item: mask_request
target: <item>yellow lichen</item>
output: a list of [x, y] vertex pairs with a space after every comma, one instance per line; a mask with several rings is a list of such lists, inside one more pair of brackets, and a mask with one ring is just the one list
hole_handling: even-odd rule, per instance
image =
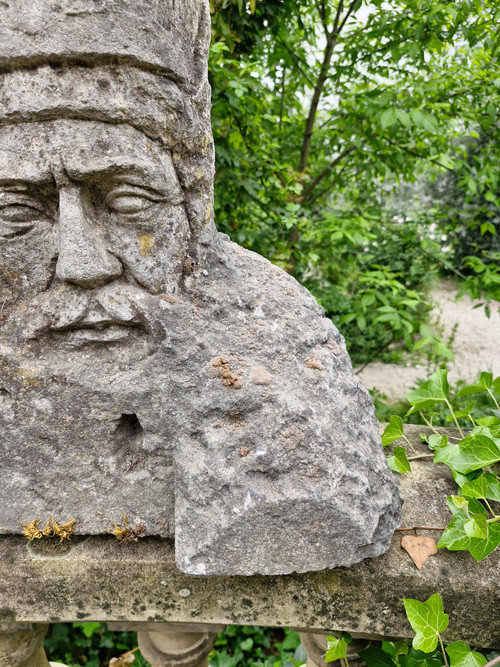
[[35, 539], [41, 539], [43, 535], [42, 531], [38, 528], [39, 518], [33, 520], [28, 524], [21, 522], [21, 525], [24, 527], [23, 534], [29, 541], [33, 541]]
[[61, 542], [70, 539], [74, 532], [74, 525], [76, 524], [76, 520], [72, 517], [66, 524], [58, 524], [51, 516], [42, 531], [38, 526], [39, 522], [38, 518], [33, 520], [28, 524], [21, 522], [24, 528], [23, 533], [26, 538], [30, 541], [44, 537], [48, 538], [55, 537], [59, 537]]
[[45, 527], [42, 532], [42, 535], [46, 537], [51, 537], [53, 536], [53, 532], [52, 528], [50, 524], [50, 520], [51, 519], [47, 520]]
[[146, 234], [138, 237], [138, 241], [140, 246], [140, 253], [143, 258], [148, 255], [153, 247], [154, 243], [154, 236], [151, 234]]
[[128, 519], [125, 513], [123, 519], [123, 526], [116, 524], [112, 519], [113, 526], [113, 530], [109, 532], [115, 536], [118, 541], [123, 542], [130, 541], [134, 539], [132, 532], [128, 523]]
[[52, 527], [52, 531], [55, 536], [59, 537], [61, 542], [70, 539], [74, 532], [74, 525], [76, 524], [76, 520], [72, 517], [66, 524], [58, 524], [51, 516]]

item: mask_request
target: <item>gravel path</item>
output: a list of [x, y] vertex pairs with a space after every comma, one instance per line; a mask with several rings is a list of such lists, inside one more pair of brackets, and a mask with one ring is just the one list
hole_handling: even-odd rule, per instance
[[[455, 302], [456, 288], [451, 282], [441, 281], [431, 296], [437, 304], [436, 315], [444, 328], [445, 339], [449, 336], [455, 323], [458, 325], [453, 346], [455, 361], [450, 367], [449, 379], [452, 383], [459, 379], [469, 381], [477, 379], [481, 371], [491, 371], [495, 377], [500, 375], [500, 313], [493, 303], [490, 319], [486, 315], [483, 308], [474, 309], [475, 302], [466, 296]], [[429, 374], [425, 366], [403, 366], [375, 362], [367, 366], [359, 375], [362, 382], [368, 389], [377, 388], [391, 400], [396, 400], [404, 396], [414, 385], [419, 378], [426, 380]]]

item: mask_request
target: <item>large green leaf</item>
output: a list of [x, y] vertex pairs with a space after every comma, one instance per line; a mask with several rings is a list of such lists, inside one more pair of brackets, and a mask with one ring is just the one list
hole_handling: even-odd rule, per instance
[[450, 667], [482, 667], [482, 665], [486, 664], [487, 660], [482, 654], [472, 651], [468, 645], [461, 641], [457, 641], [447, 646], [445, 650], [450, 659]]
[[471, 498], [486, 499], [492, 500], [500, 502], [500, 481], [496, 475], [491, 473], [485, 473], [474, 479], [463, 484], [462, 489], [462, 494], [467, 497]]
[[416, 633], [412, 643], [413, 647], [426, 653], [430, 653], [435, 650], [438, 642], [439, 635], [443, 633], [448, 626], [448, 615], [444, 613], [443, 604], [439, 593], [435, 593], [425, 602], [412, 599], [403, 599], [407, 616], [412, 628]]
[[432, 375], [429, 380], [413, 391], [406, 395], [406, 397], [412, 407], [407, 414], [409, 415], [420, 410], [430, 407], [437, 403], [447, 400], [450, 388], [447, 379], [447, 370], [441, 369]]
[[476, 383], [471, 384], [464, 387], [456, 394], [459, 396], [466, 396], [479, 393], [487, 392], [490, 388], [492, 384], [493, 378], [492, 374], [488, 372], [482, 372], [479, 379]]
[[434, 463], [440, 462], [461, 473], [466, 474], [478, 469], [488, 466], [500, 460], [500, 449], [494, 440], [484, 435], [476, 434], [470, 434], [458, 443], [450, 443], [437, 449], [434, 456]]
[[397, 664], [387, 652], [383, 651], [380, 647], [373, 645], [359, 652], [359, 657], [366, 663], [367, 667], [393, 667]]

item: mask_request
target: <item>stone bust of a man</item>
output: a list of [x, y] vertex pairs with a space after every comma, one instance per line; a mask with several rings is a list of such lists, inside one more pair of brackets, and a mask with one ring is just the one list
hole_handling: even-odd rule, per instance
[[207, 55], [210, 36], [209, 10], [204, 0], [73, 0], [27, 3], [12, 0], [0, 6], [0, 422], [4, 439], [1, 451], [0, 529], [21, 533], [22, 523], [73, 520], [75, 534], [101, 534], [120, 524], [127, 539], [155, 536], [175, 540], [176, 562], [181, 571], [196, 574], [276, 574], [347, 565], [384, 552], [399, 520], [400, 499], [382, 453], [370, 398], [353, 375], [342, 337], [303, 287], [281, 270], [216, 233], [213, 220], [213, 149], [210, 129]]

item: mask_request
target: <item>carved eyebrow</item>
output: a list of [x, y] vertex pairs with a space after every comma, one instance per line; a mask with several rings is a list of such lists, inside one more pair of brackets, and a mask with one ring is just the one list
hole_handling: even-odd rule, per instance
[[96, 179], [103, 177], [109, 178], [115, 181], [157, 190], [162, 193], [169, 194], [173, 192], [180, 194], [182, 191], [178, 183], [175, 173], [168, 173], [163, 164], [143, 164], [135, 162], [131, 163], [124, 162], [122, 158], [111, 161], [102, 161], [101, 163], [93, 164], [91, 168], [79, 168], [72, 165], [71, 169], [65, 164], [65, 171], [70, 178], [77, 181], [82, 181]]

